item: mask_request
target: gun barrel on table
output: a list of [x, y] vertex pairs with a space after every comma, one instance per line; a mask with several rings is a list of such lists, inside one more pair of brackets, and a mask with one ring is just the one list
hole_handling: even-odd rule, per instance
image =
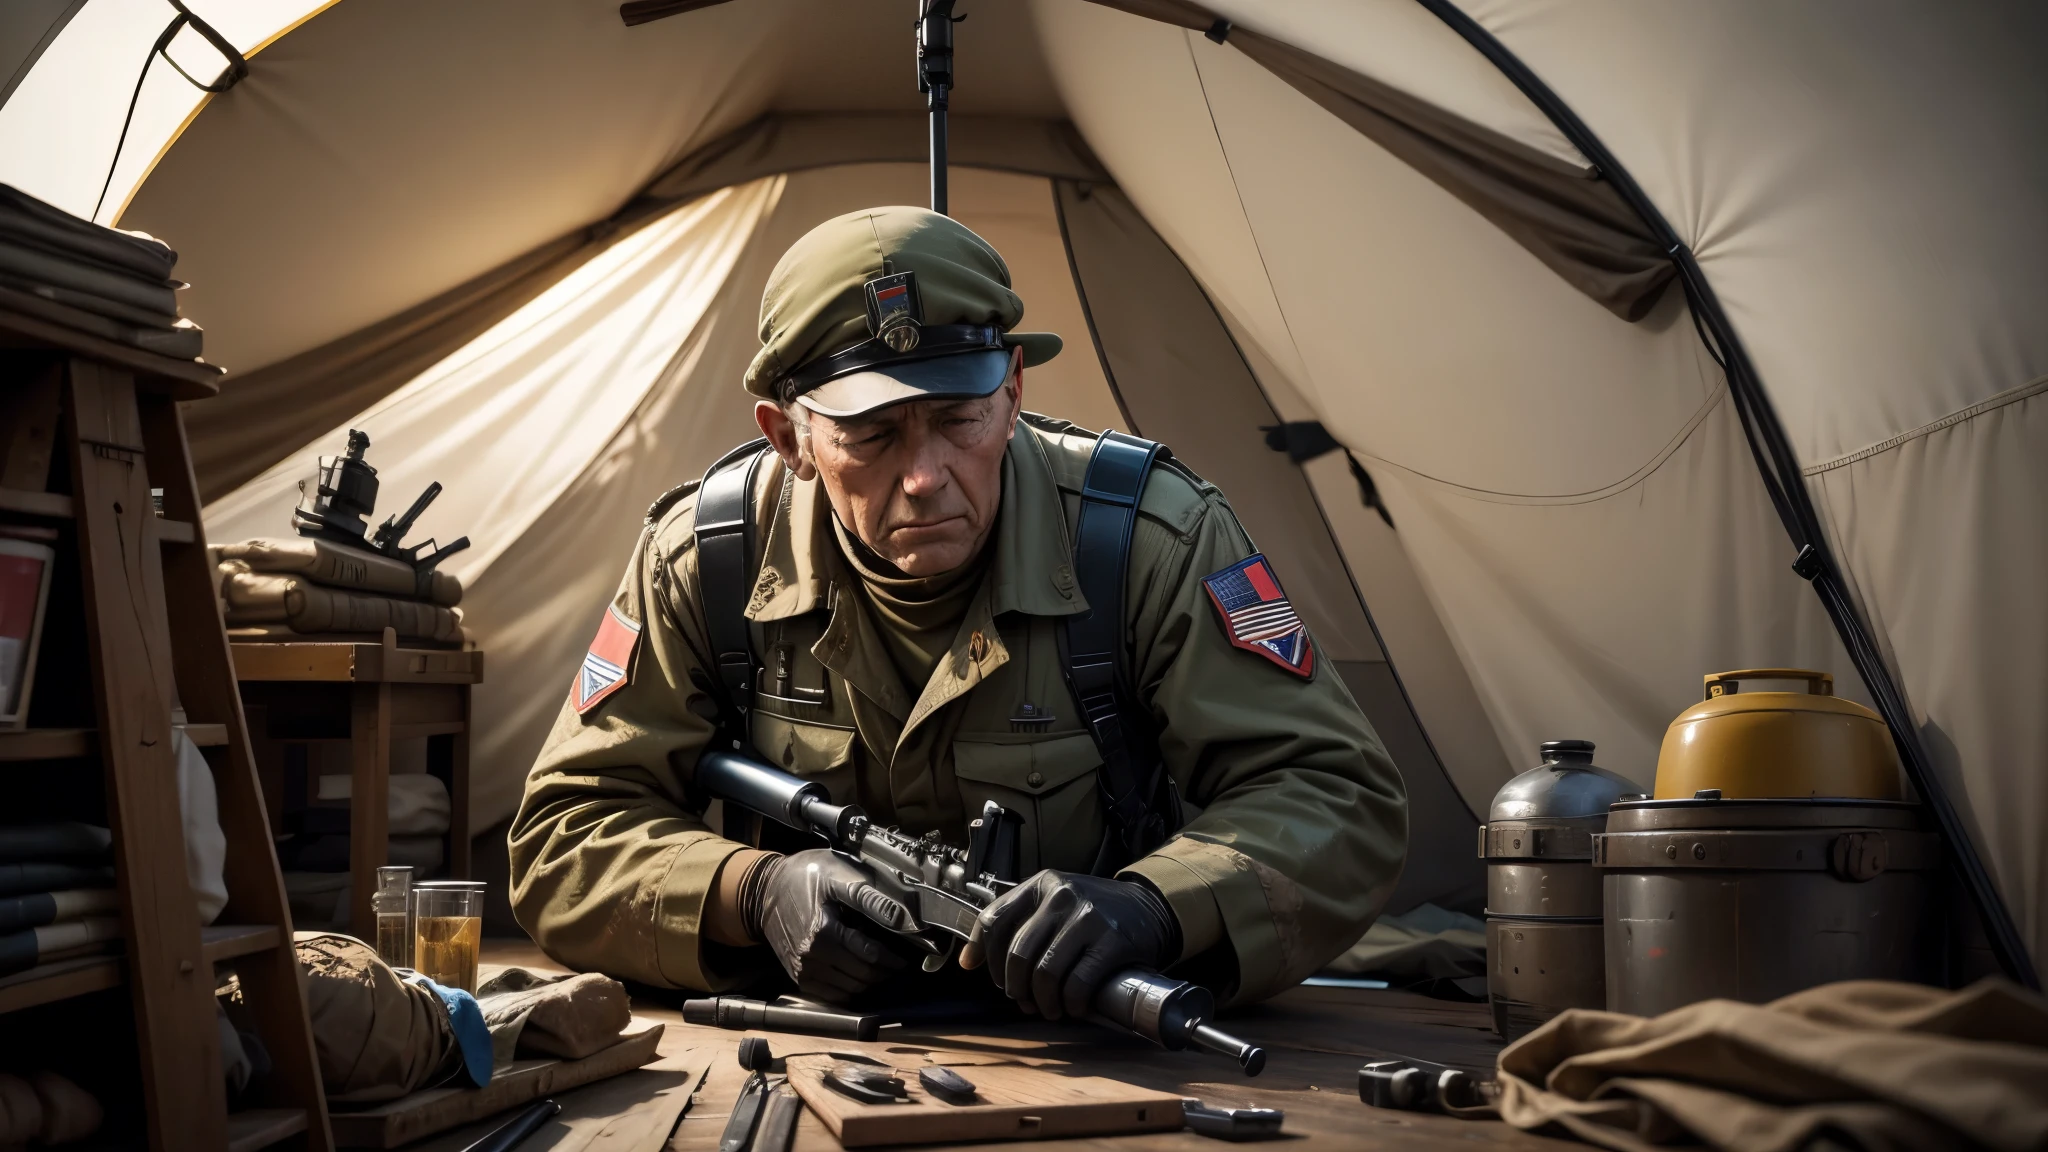
[[[698, 763], [693, 783], [706, 794], [792, 828], [819, 834], [833, 849], [865, 863], [880, 888], [909, 908], [929, 933], [911, 938], [927, 950], [926, 970], [936, 970], [971, 933], [981, 912], [1011, 886], [988, 868], [991, 857], [1002, 851], [997, 833], [1014, 816], [989, 803], [967, 849], [944, 844], [934, 833], [916, 838], [893, 828], [876, 828], [858, 806], [833, 804], [826, 788], [749, 757], [715, 749], [705, 751]], [[1202, 1048], [1235, 1059], [1248, 1075], [1257, 1075], [1265, 1061], [1265, 1051], [1211, 1026], [1215, 1000], [1206, 988], [1134, 967], [1113, 975], [1096, 994], [1093, 1019], [1137, 1034], [1170, 1050]], [[931, 933], [944, 933], [951, 940], [933, 940]]]

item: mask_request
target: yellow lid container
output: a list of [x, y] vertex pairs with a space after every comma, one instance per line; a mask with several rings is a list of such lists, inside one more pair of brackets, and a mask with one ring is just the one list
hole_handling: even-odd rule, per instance
[[[1723, 798], [1841, 797], [1886, 800], [1902, 799], [1900, 768], [1888, 728], [1876, 713], [1854, 702], [1835, 697], [1830, 674], [1801, 669], [1746, 669], [1705, 676], [1705, 699], [1682, 712], [1668, 728], [1660, 750], [1655, 783], [1655, 799], [1689, 799], [1702, 789], [1719, 789]], [[1743, 680], [1805, 680], [1806, 692], [1739, 691]]]

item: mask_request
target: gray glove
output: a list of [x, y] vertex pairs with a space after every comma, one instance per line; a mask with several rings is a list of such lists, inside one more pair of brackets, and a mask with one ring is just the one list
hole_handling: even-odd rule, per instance
[[917, 930], [912, 912], [873, 886], [867, 873], [859, 865], [823, 848], [765, 860], [748, 878], [741, 911], [753, 936], [768, 943], [802, 995], [841, 1003], [885, 980], [906, 965], [904, 957], [883, 943], [875, 929], [906, 933]]
[[1181, 948], [1180, 926], [1166, 899], [1149, 885], [1044, 869], [991, 904], [977, 919], [974, 941], [962, 952], [961, 965], [972, 969], [986, 958], [994, 983], [1025, 1010], [1053, 1019], [1088, 1016], [1096, 990], [1112, 975], [1135, 965], [1156, 971], [1178, 959]]

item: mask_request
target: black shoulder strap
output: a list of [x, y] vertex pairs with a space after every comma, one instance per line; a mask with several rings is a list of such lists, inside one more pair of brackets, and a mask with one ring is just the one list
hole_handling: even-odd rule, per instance
[[721, 728], [737, 750], [750, 745], [748, 717], [756, 675], [750, 632], [745, 615], [751, 583], [749, 565], [752, 548], [755, 480], [761, 461], [769, 456], [766, 439], [758, 439], [727, 454], [708, 470], [698, 492], [694, 532], [698, 559], [700, 598], [712, 651]]
[[1160, 761], [1148, 720], [1130, 685], [1125, 653], [1124, 602], [1130, 547], [1139, 504], [1154, 461], [1169, 453], [1162, 444], [1111, 431], [1099, 438], [1084, 480], [1075, 539], [1074, 564], [1076, 580], [1090, 610], [1067, 618], [1060, 638], [1065, 675], [1103, 760], [1101, 781], [1107, 828], [1094, 870], [1102, 875], [1155, 849], [1179, 824], [1178, 805]]

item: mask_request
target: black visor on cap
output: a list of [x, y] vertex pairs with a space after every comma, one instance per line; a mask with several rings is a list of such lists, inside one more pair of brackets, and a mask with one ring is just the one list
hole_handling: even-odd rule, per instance
[[1012, 353], [1003, 349], [986, 349], [877, 366], [834, 378], [799, 395], [795, 401], [815, 412], [833, 418], [850, 418], [903, 402], [932, 399], [971, 399], [989, 396], [1002, 387], [1009, 375]]

